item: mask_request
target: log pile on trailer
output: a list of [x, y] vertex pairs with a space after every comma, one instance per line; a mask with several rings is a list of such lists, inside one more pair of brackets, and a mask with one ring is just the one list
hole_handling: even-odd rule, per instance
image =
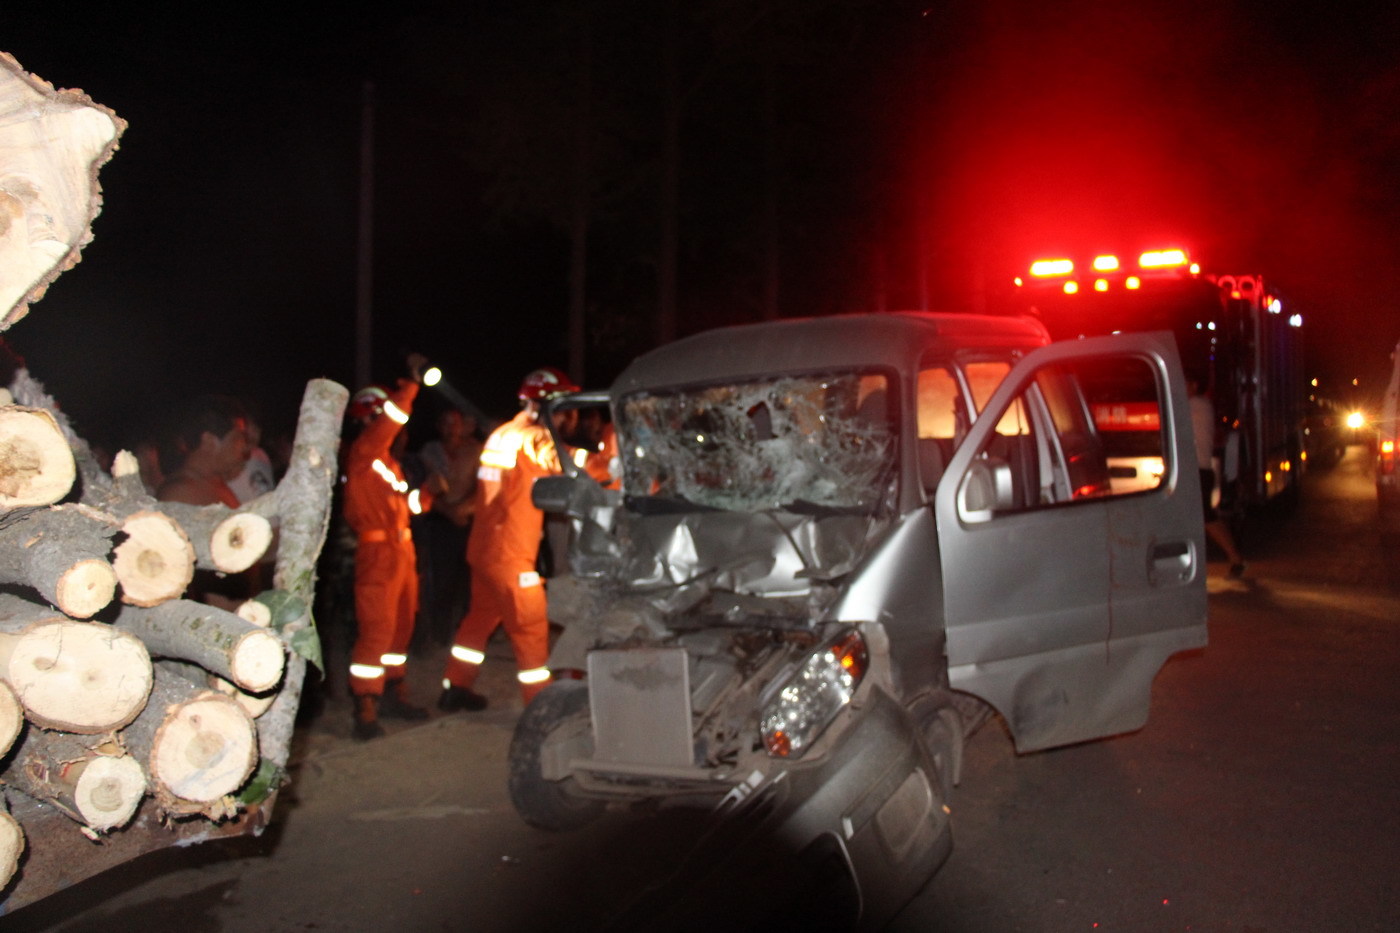
[[[0, 395], [0, 804], [0, 910], [13, 910], [150, 850], [263, 830], [282, 784], [307, 661], [321, 663], [311, 612], [317, 558], [326, 535], [346, 390], [327, 380], [310, 381], [302, 401], [291, 464], [275, 490], [238, 509], [155, 502], [143, 488], [134, 455], [121, 451], [107, 472], [41, 385], [23, 368]], [[126, 124], [79, 91], [56, 91], [0, 52], [0, 331], [23, 317], [57, 275], [77, 262], [101, 203], [97, 172], [113, 153]], [[196, 569], [238, 574], [259, 562], [271, 562], [273, 588], [233, 612], [183, 598]]]

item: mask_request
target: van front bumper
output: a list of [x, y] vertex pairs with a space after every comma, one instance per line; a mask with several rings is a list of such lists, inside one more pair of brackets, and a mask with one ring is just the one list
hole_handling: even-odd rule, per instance
[[[842, 726], [842, 732], [818, 759], [780, 764], [755, 784], [743, 785], [714, 812], [714, 822], [667, 889], [655, 891], [627, 912], [629, 919], [667, 929], [785, 929], [815, 923], [821, 928], [840, 926], [870, 930], [882, 928], [930, 880], [951, 852], [951, 834], [936, 768], [913, 720], [902, 706], [882, 690], [876, 688]], [[831, 923], [840, 912], [845, 923]]]

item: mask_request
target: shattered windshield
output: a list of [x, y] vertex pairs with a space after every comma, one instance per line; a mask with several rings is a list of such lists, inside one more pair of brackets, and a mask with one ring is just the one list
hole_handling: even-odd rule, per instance
[[622, 400], [619, 432], [623, 440], [624, 485], [629, 495], [696, 507], [741, 511], [817, 508], [873, 510], [892, 483], [895, 448], [888, 377], [881, 373], [847, 373], [785, 377], [675, 391], [633, 394]]

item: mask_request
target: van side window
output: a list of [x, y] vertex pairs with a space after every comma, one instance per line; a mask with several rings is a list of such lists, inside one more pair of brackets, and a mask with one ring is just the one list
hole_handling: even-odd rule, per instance
[[968, 383], [977, 412], [982, 412], [995, 389], [999, 386], [1011, 369], [1011, 363], [1001, 360], [977, 361], [964, 364], [963, 371]]
[[966, 409], [958, 383], [951, 371], [943, 366], [922, 369], [918, 375], [916, 409], [918, 454], [921, 483], [926, 492], [933, 492], [954, 449], [967, 427]]
[[1003, 411], [992, 413], [998, 419], [996, 431], [988, 437], [973, 465], [974, 481], [967, 506], [997, 512], [1010, 512], [1156, 490], [1167, 470], [1161, 420], [1161, 389], [1153, 367], [1146, 360], [1128, 357], [1108, 357], [1043, 366]]

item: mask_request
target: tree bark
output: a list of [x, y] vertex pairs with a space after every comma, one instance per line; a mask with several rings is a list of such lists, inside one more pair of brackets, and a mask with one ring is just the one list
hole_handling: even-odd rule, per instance
[[114, 626], [141, 639], [151, 653], [157, 656], [190, 661], [252, 693], [260, 693], [274, 688], [282, 678], [285, 665], [285, 650], [277, 635], [234, 614], [200, 602], [181, 599], [168, 601], [152, 607], [125, 606], [113, 622]]
[[156, 662], [157, 667], [174, 673], [199, 686], [203, 686], [232, 698], [238, 703], [251, 718], [257, 719], [270, 709], [276, 698], [276, 692], [269, 691], [258, 694], [246, 692], [233, 683], [192, 663], [163, 659]]
[[[8, 596], [2, 601], [9, 617], [0, 623], [0, 678], [7, 682], [24, 708], [27, 719], [40, 727], [84, 734], [96, 734], [119, 728], [133, 721], [145, 705], [151, 688], [152, 670], [148, 652], [139, 639], [105, 624], [73, 621], [54, 616], [39, 619], [14, 630], [13, 605], [24, 601]], [[35, 605], [31, 616], [42, 616], [43, 610]]]
[[113, 567], [122, 586], [122, 602], [138, 606], [151, 606], [182, 595], [193, 578], [196, 551], [176, 520], [163, 512], [142, 510], [125, 517], [120, 529], [128, 536], [114, 551]]
[[81, 619], [90, 617], [110, 603], [119, 577], [106, 558], [112, 549], [111, 540], [117, 529], [111, 517], [86, 506], [74, 504], [33, 510], [0, 527], [0, 582], [22, 584], [33, 588], [47, 600], [70, 616]]
[[[282, 637], [294, 648], [304, 636], [316, 637], [310, 610], [314, 600], [316, 562], [326, 538], [337, 466], [337, 449], [348, 390], [333, 381], [320, 379], [309, 382], [302, 401], [291, 463], [278, 488], [249, 504], [251, 510], [269, 509], [281, 516], [280, 535], [273, 585], [301, 601], [305, 611], [281, 629]], [[257, 721], [263, 756], [278, 767], [286, 767], [305, 674], [305, 652], [296, 650], [289, 658], [283, 684], [271, 709]]]
[[18, 748], [12, 763], [3, 774], [5, 782], [38, 799], [54, 805], [69, 817], [98, 832], [119, 828], [129, 822], [147, 789], [146, 775], [139, 763], [109, 736], [89, 737], [32, 729]]
[[0, 510], [51, 504], [60, 500], [69, 492], [76, 477], [76, 466], [72, 450], [53, 416], [43, 409], [11, 405], [0, 408]]
[[150, 784], [162, 810], [176, 816], [203, 814], [217, 819], [230, 811], [222, 798], [237, 791], [249, 777], [258, 759], [257, 733], [252, 720], [234, 700], [193, 683], [158, 666], [149, 704], [139, 717], [120, 734], [130, 753], [146, 766]]

